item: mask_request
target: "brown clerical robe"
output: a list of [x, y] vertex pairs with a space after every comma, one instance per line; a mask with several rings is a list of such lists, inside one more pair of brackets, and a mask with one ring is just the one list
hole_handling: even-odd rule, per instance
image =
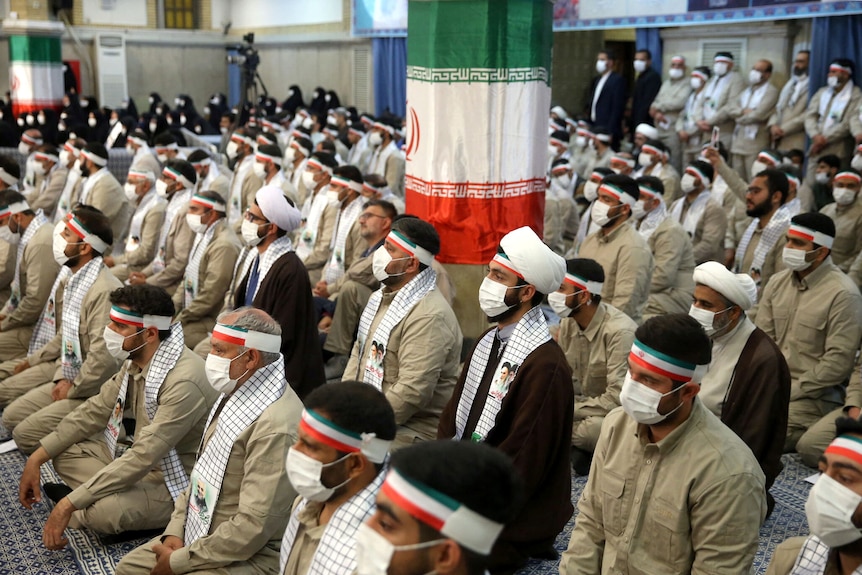
[[[315, 388], [325, 383], [325, 378], [322, 355], [313, 305], [313, 298], [307, 270], [295, 253], [290, 250], [273, 263], [254, 297], [253, 306], [266, 312], [278, 322], [282, 329], [282, 339], [281, 352], [284, 357], [286, 379], [301, 400]], [[244, 304], [249, 271], [236, 290], [233, 304], [236, 309]]]
[[[574, 403], [571, 369], [562, 350], [555, 341], [547, 341], [528, 355], [517, 372], [503, 401], [494, 425], [484, 441], [510, 456], [523, 479], [525, 499], [521, 512], [502, 532], [492, 553], [491, 573], [505, 572], [522, 563], [529, 557], [550, 551], [555, 539], [572, 515], [570, 449]], [[466, 361], [452, 398], [441, 415], [438, 431], [438, 439], [450, 439], [456, 435], [455, 418], [469, 366], [475, 351], [475, 346]]]

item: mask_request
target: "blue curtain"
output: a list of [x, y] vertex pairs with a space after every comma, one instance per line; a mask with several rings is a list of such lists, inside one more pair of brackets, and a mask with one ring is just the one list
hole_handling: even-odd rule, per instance
[[376, 115], [382, 115], [387, 108], [391, 113], [400, 117], [404, 117], [406, 106], [406, 82], [407, 54], [405, 37], [387, 37], [383, 38], [374, 38], [372, 42], [374, 74], [374, 89], [376, 108]]
[[636, 50], [645, 49], [650, 51], [652, 56], [653, 68], [663, 76], [666, 75], [662, 69], [662, 42], [659, 28], [638, 28], [636, 31]]
[[857, 74], [853, 79], [854, 83], [858, 84], [860, 66], [862, 66], [862, 15], [843, 15], [839, 16], [814, 18], [813, 23], [810, 62], [810, 94], [812, 95], [820, 88], [826, 84], [826, 78], [830, 62], [836, 58], [848, 58], [854, 61]]

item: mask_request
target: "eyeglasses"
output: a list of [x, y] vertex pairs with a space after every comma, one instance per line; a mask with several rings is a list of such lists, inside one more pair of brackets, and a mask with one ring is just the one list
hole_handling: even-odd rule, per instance
[[374, 217], [380, 218], [382, 219], [386, 219], [386, 216], [384, 216], [372, 213], [362, 213], [358, 218], [359, 221], [367, 221], [369, 218]]
[[265, 218], [257, 216], [251, 212], [247, 209], [245, 212], [244, 216], [246, 220], [253, 223], [258, 222], [269, 223], [269, 221]]

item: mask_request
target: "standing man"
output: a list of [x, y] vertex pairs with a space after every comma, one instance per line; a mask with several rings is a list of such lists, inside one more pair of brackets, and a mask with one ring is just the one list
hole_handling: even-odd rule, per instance
[[663, 82], [655, 99], [650, 107], [649, 113], [658, 132], [658, 139], [666, 146], [670, 156], [670, 163], [678, 174], [682, 168], [682, 152], [679, 135], [675, 126], [679, 116], [685, 107], [687, 100], [692, 88], [685, 74], [686, 67], [685, 58], [681, 56], [674, 56], [671, 60], [671, 65], [668, 71], [668, 78]]
[[739, 74], [734, 69], [734, 56], [729, 52], [717, 52], [714, 59], [713, 70], [713, 76], [704, 88], [703, 119], [696, 124], [703, 134], [710, 134], [714, 127], [718, 127], [720, 131], [720, 140], [726, 147], [730, 147], [734, 128], [734, 121], [731, 115], [731, 111], [734, 107], [740, 94], [744, 88], [745, 83]]
[[789, 151], [795, 149], [805, 149], [805, 114], [808, 103], [809, 81], [809, 68], [810, 50], [801, 50], [796, 55], [791, 77], [782, 89], [776, 106], [768, 121], [772, 146], [781, 151]]
[[749, 180], [756, 174], [750, 173], [750, 168], [761, 150], [768, 147], [771, 141], [768, 125], [768, 120], [773, 112], [779, 95], [778, 91], [770, 82], [772, 71], [772, 64], [769, 60], [761, 59], [756, 62], [748, 75], [748, 87], [743, 90], [733, 104], [729, 115], [736, 121], [730, 148], [732, 155], [732, 165], [743, 179]]
[[682, 156], [679, 162], [680, 166], [685, 166], [699, 155], [703, 143], [709, 139], [709, 132], [705, 132], [701, 128], [706, 100], [706, 92], [705, 88], [712, 75], [711, 69], [704, 66], [693, 69], [689, 82], [691, 89], [682, 111], [677, 118], [675, 129], [682, 146]]
[[633, 134], [636, 127], [642, 124], [653, 125], [653, 119], [650, 114], [651, 106], [662, 86], [661, 76], [652, 66], [652, 55], [648, 49], [640, 49], [635, 52], [633, 66], [637, 77], [632, 98], [631, 117], [629, 121], [630, 130]]
[[544, 296], [559, 289], [565, 275], [565, 260], [550, 250], [530, 228], [523, 227], [504, 235], [479, 291], [479, 303], [489, 320], [498, 324], [483, 334], [467, 358], [455, 391], [440, 419], [438, 438], [482, 442], [498, 449], [511, 458], [524, 483], [525, 506], [501, 533], [489, 567], [492, 572], [513, 572], [529, 558], [554, 556], [553, 542], [572, 514], [570, 452], [574, 398], [571, 369], [561, 348], [552, 339], [540, 305]]
[[368, 166], [368, 172], [384, 177], [388, 186], [397, 197], [404, 198], [405, 159], [398, 149], [394, 140], [396, 127], [383, 121], [377, 121], [373, 124], [373, 128], [368, 140], [369, 144], [373, 149]]
[[683, 313], [654, 317], [638, 328], [629, 358], [629, 370], [621, 394], [622, 408], [608, 414], [597, 445], [589, 477], [578, 504], [579, 516], [559, 568], [562, 575], [590, 574], [616, 570], [626, 572], [635, 564], [640, 572], [684, 574], [701, 572], [748, 573], [758, 546], [759, 530], [767, 511], [764, 476], [752, 454], [741, 439], [711, 414], [697, 397], [702, 379], [711, 358], [711, 345], [698, 322]]
[[617, 150], [622, 136], [622, 121], [626, 103], [627, 89], [625, 79], [614, 70], [616, 62], [614, 53], [609, 48], [598, 52], [595, 69], [599, 76], [592, 79], [588, 100], [590, 122], [595, 126], [602, 126], [609, 130], [612, 137], [611, 147]]

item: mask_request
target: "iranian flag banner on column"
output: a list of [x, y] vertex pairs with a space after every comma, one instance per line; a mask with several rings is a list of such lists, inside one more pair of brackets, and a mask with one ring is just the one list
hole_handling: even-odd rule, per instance
[[492, 258], [503, 234], [528, 224], [542, 237], [547, 152], [552, 32], [552, 2], [540, 0], [410, 0], [408, 13], [407, 98], [406, 193], [407, 211], [433, 224], [441, 236], [440, 262], [463, 264], [485, 264]]
[[9, 39], [10, 63], [10, 88], [14, 114], [48, 108], [60, 109], [64, 88], [60, 37], [11, 35]]

